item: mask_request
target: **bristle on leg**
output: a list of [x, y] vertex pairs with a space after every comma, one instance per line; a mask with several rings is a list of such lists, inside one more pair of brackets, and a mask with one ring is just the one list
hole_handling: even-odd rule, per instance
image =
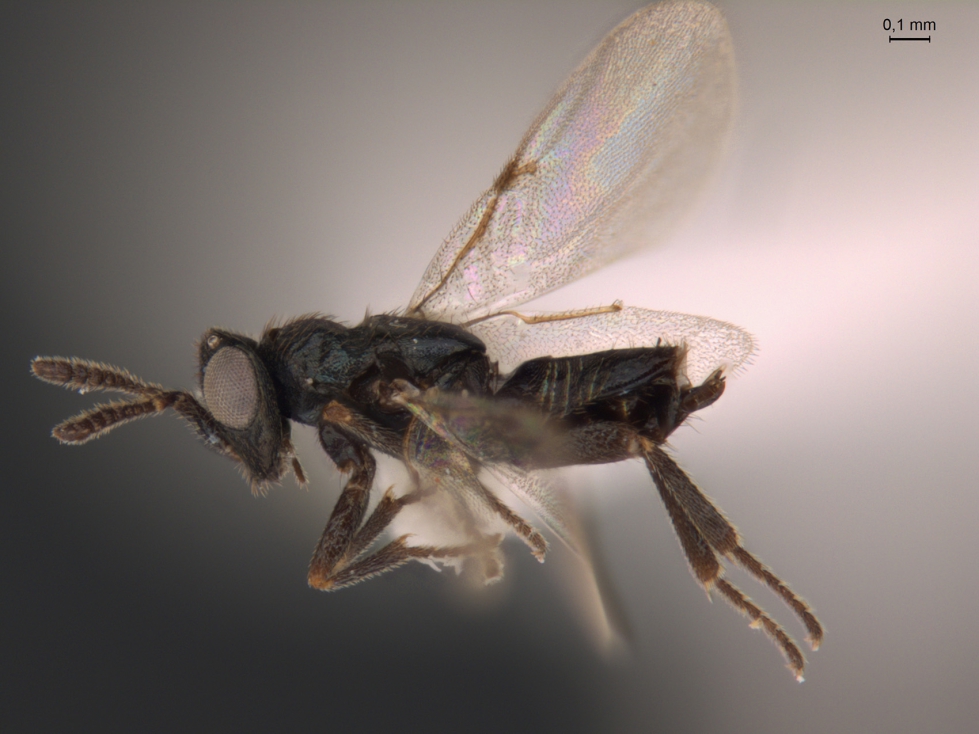
[[721, 578], [715, 582], [715, 587], [718, 591], [732, 606], [750, 619], [752, 628], [760, 628], [766, 632], [783, 654], [787, 661], [788, 666], [795, 676], [797, 681], [802, 682], [805, 663], [805, 659], [798, 647], [782, 627], [775, 622], [736, 587], [725, 579]]

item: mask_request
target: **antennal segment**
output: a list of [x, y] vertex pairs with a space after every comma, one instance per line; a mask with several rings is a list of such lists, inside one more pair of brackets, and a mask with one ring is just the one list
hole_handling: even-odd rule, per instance
[[83, 393], [101, 390], [116, 391], [136, 396], [141, 399], [100, 404], [61, 423], [53, 429], [52, 435], [62, 443], [81, 444], [98, 437], [118, 426], [137, 419], [160, 413], [171, 407], [192, 423], [205, 440], [215, 433], [207, 427], [207, 412], [190, 393], [183, 391], [168, 391], [159, 385], [146, 382], [123, 369], [97, 362], [75, 358], [49, 357], [36, 357], [31, 364], [34, 375], [43, 381]]

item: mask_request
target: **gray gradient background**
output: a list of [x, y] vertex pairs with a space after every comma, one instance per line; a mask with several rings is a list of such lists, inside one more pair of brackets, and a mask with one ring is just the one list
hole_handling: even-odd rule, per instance
[[[308, 434], [298, 440], [313, 486], [303, 493], [291, 483], [256, 501], [228, 462], [205, 451], [174, 418], [147, 420], [83, 448], [62, 448], [47, 436], [52, 425], [91, 403], [30, 379], [27, 361], [36, 354], [76, 355], [108, 361], [169, 386], [192, 386], [195, 338], [211, 324], [257, 333], [268, 318], [319, 310], [349, 321], [405, 304], [437, 244], [500, 167], [550, 93], [599, 38], [633, 8], [632, 3], [288, 3], [31, 5], [3, 11], [2, 33], [3, 445], [0, 723], [5, 730], [253, 731], [282, 730], [682, 732], [973, 731], [979, 711], [977, 605], [977, 276], [979, 272], [979, 5], [726, 4], [740, 68], [741, 110], [730, 158], [695, 218], [670, 242], [550, 296], [542, 306], [563, 308], [611, 301], [709, 315], [742, 325], [758, 336], [761, 351], [720, 402], [672, 441], [684, 466], [740, 526], [748, 545], [813, 602], [828, 630], [824, 649], [811, 655], [807, 683], [795, 685], [774, 648], [722, 603], [709, 604], [688, 574], [663, 510], [641, 466], [580, 471], [573, 481], [596, 498], [595, 523], [636, 641], [632, 655], [608, 663], [592, 648], [563, 596], [552, 563], [540, 567], [519, 544], [508, 545], [508, 578], [476, 602], [458, 599], [454, 581], [417, 565], [337, 595], [314, 593], [305, 586], [306, 562], [339, 489], [339, 477]], [[937, 21], [932, 44], [887, 44], [883, 17]], [[772, 596], [735, 576], [796, 635], [799, 628]]]

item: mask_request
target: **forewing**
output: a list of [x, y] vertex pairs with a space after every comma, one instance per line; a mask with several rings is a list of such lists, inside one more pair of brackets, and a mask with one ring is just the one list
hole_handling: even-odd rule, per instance
[[501, 314], [469, 326], [470, 330], [484, 342], [491, 357], [496, 361], [502, 374], [508, 373], [525, 361], [543, 356], [562, 357], [620, 348], [653, 347], [659, 345], [687, 346], [685, 373], [691, 384], [698, 385], [717, 369], [723, 368], [727, 374], [733, 373], [749, 359], [754, 350], [753, 338], [742, 329], [729, 323], [699, 316], [629, 307], [624, 307], [615, 311], [562, 318], [561, 314], [535, 315], [531, 324], [516, 314]]
[[693, 199], [723, 147], [734, 105], [734, 80], [731, 42], [725, 21], [717, 9], [695, 2], [676, 2], [643, 8], [612, 31], [575, 71], [532, 126], [493, 187], [482, 195], [435, 255], [410, 302], [409, 314], [456, 322], [478, 317], [524, 302], [563, 285], [631, 251], [662, 238]]

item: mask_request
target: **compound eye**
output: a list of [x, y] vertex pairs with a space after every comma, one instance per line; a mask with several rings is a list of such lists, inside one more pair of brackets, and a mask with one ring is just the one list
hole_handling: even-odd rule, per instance
[[204, 398], [208, 409], [216, 420], [232, 429], [242, 429], [250, 425], [258, 410], [259, 398], [257, 379], [251, 360], [243, 351], [232, 347], [224, 347], [215, 353], [208, 363], [205, 372], [203, 384]]

